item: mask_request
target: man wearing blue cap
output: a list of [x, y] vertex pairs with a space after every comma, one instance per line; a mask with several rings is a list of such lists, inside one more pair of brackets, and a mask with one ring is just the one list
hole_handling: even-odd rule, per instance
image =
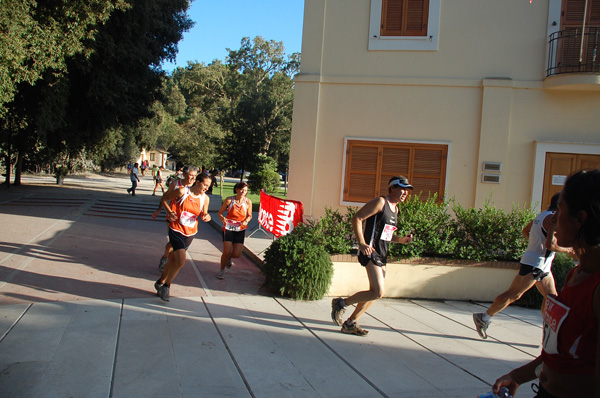
[[[394, 176], [389, 181], [388, 195], [375, 198], [363, 206], [355, 215], [352, 220], [354, 233], [359, 243], [359, 250], [358, 259], [361, 265], [366, 268], [370, 286], [369, 290], [358, 292], [345, 299], [337, 298], [332, 300], [332, 319], [336, 325], [341, 326], [343, 333], [365, 336], [369, 333], [360, 327], [356, 321], [365, 313], [375, 300], [383, 297], [385, 272], [388, 252], [390, 242], [406, 244], [413, 242], [413, 233], [402, 237], [394, 235], [398, 210], [398, 204], [405, 201], [413, 187], [408, 181], [406, 177], [400, 176]], [[350, 317], [342, 324], [342, 317], [346, 307], [356, 303], [356, 308]]]

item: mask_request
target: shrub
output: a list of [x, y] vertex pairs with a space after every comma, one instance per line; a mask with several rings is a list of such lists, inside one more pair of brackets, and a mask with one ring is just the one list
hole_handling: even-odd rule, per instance
[[280, 176], [276, 171], [277, 163], [270, 157], [263, 155], [258, 155], [256, 170], [252, 172], [248, 178], [248, 187], [250, 192], [257, 194], [264, 188], [267, 193], [277, 193], [280, 183]]
[[337, 209], [325, 208], [325, 216], [310, 225], [313, 230], [313, 236], [325, 249], [330, 254], [347, 254], [352, 252], [357, 246], [357, 244], [352, 227], [352, 219], [358, 208], [348, 207], [345, 215], [342, 215]]
[[395, 257], [446, 257], [453, 256], [457, 242], [454, 237], [450, 216], [447, 211], [449, 203], [445, 200], [438, 204], [437, 195], [430, 197], [425, 201], [421, 201], [418, 196], [413, 195], [398, 207], [397, 228], [396, 235], [404, 236], [412, 232], [415, 236], [413, 241], [410, 245], [396, 244], [390, 246], [390, 256]]
[[322, 298], [328, 291], [333, 276], [333, 265], [329, 254], [317, 239], [316, 241], [312, 225], [300, 224], [290, 234], [283, 236], [272, 243], [265, 253], [264, 263], [261, 270], [265, 277], [265, 286], [277, 292], [283, 296], [303, 300], [317, 300]]
[[456, 217], [452, 227], [457, 243], [455, 257], [480, 261], [517, 261], [524, 252], [528, 243], [522, 234], [523, 227], [535, 217], [535, 213], [530, 209], [515, 207], [508, 213], [491, 205], [489, 201], [485, 201], [483, 209], [476, 209], [472, 208], [466, 209], [454, 201], [453, 209]]

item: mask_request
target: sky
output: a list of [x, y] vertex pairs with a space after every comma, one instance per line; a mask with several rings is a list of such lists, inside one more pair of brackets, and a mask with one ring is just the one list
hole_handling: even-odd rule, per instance
[[253, 38], [260, 35], [267, 40], [283, 41], [286, 55], [301, 51], [304, 0], [193, 0], [187, 14], [196, 23], [190, 31], [184, 33], [183, 39], [178, 43], [178, 53], [175, 63], [166, 62], [162, 65], [164, 70], [170, 72], [178, 66], [183, 67], [187, 66], [188, 61], [209, 63], [216, 59], [225, 60], [227, 54], [226, 47], [235, 50], [240, 48], [241, 38], [246, 37]]

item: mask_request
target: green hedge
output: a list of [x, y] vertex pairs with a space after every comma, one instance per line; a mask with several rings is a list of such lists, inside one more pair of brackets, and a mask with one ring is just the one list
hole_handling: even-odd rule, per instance
[[[464, 208], [454, 200], [439, 202], [436, 196], [422, 202], [415, 194], [399, 206], [396, 234], [400, 236], [413, 232], [416, 236], [410, 245], [394, 244], [390, 246], [390, 260], [417, 257], [440, 257], [481, 261], [518, 261], [526, 249], [527, 241], [522, 234], [522, 228], [537, 215], [531, 209], [515, 206], [508, 212], [494, 207], [490, 201], [486, 201], [481, 209]], [[350, 221], [358, 209], [349, 207], [343, 215], [339, 210], [325, 209], [325, 214], [321, 219], [299, 226], [290, 234], [275, 241], [266, 252], [262, 271], [266, 278], [265, 285], [284, 296], [300, 299], [320, 299], [326, 294], [329, 288], [333, 271], [330, 255], [356, 253], [357, 247]], [[558, 253], [553, 266], [553, 273], [558, 287], [562, 287], [566, 273], [572, 266], [572, 260]], [[539, 307], [541, 300], [532, 289], [517, 302], [521, 305]]]
[[317, 300], [322, 298], [328, 291], [333, 276], [333, 265], [329, 254], [318, 240], [315, 229], [310, 225], [298, 225], [291, 233], [274, 241], [266, 251], [263, 265], [261, 271], [265, 276], [265, 286], [283, 296], [303, 300]]

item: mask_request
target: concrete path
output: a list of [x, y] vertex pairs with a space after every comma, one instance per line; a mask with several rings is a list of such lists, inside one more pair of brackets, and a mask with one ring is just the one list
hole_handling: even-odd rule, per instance
[[[170, 302], [164, 302], [154, 295], [153, 282], [158, 276], [157, 265], [166, 241], [166, 223], [150, 219], [159, 199], [151, 196], [151, 177], [144, 178], [135, 198], [125, 193], [129, 183], [125, 177], [88, 176], [66, 179], [66, 186], [58, 187], [47, 177], [24, 178], [25, 186], [0, 190], [0, 303], [0, 397], [444, 397], [474, 397], [487, 391], [498, 376], [538, 355], [542, 331], [540, 311], [511, 307], [494, 319], [488, 340], [481, 340], [473, 328], [471, 314], [485, 309], [482, 303], [384, 299], [374, 304], [360, 324], [371, 332], [366, 338], [342, 334], [330, 319], [330, 298], [308, 302], [278, 298], [261, 288], [262, 278], [256, 264], [247, 257], [238, 259], [222, 281], [216, 278], [221, 250], [221, 235], [212, 225], [204, 223], [188, 253], [188, 262], [172, 285]], [[269, 245], [270, 239], [260, 231], [247, 241], [247, 249], [257, 254]], [[522, 386], [518, 397], [533, 397], [529, 386]]]

